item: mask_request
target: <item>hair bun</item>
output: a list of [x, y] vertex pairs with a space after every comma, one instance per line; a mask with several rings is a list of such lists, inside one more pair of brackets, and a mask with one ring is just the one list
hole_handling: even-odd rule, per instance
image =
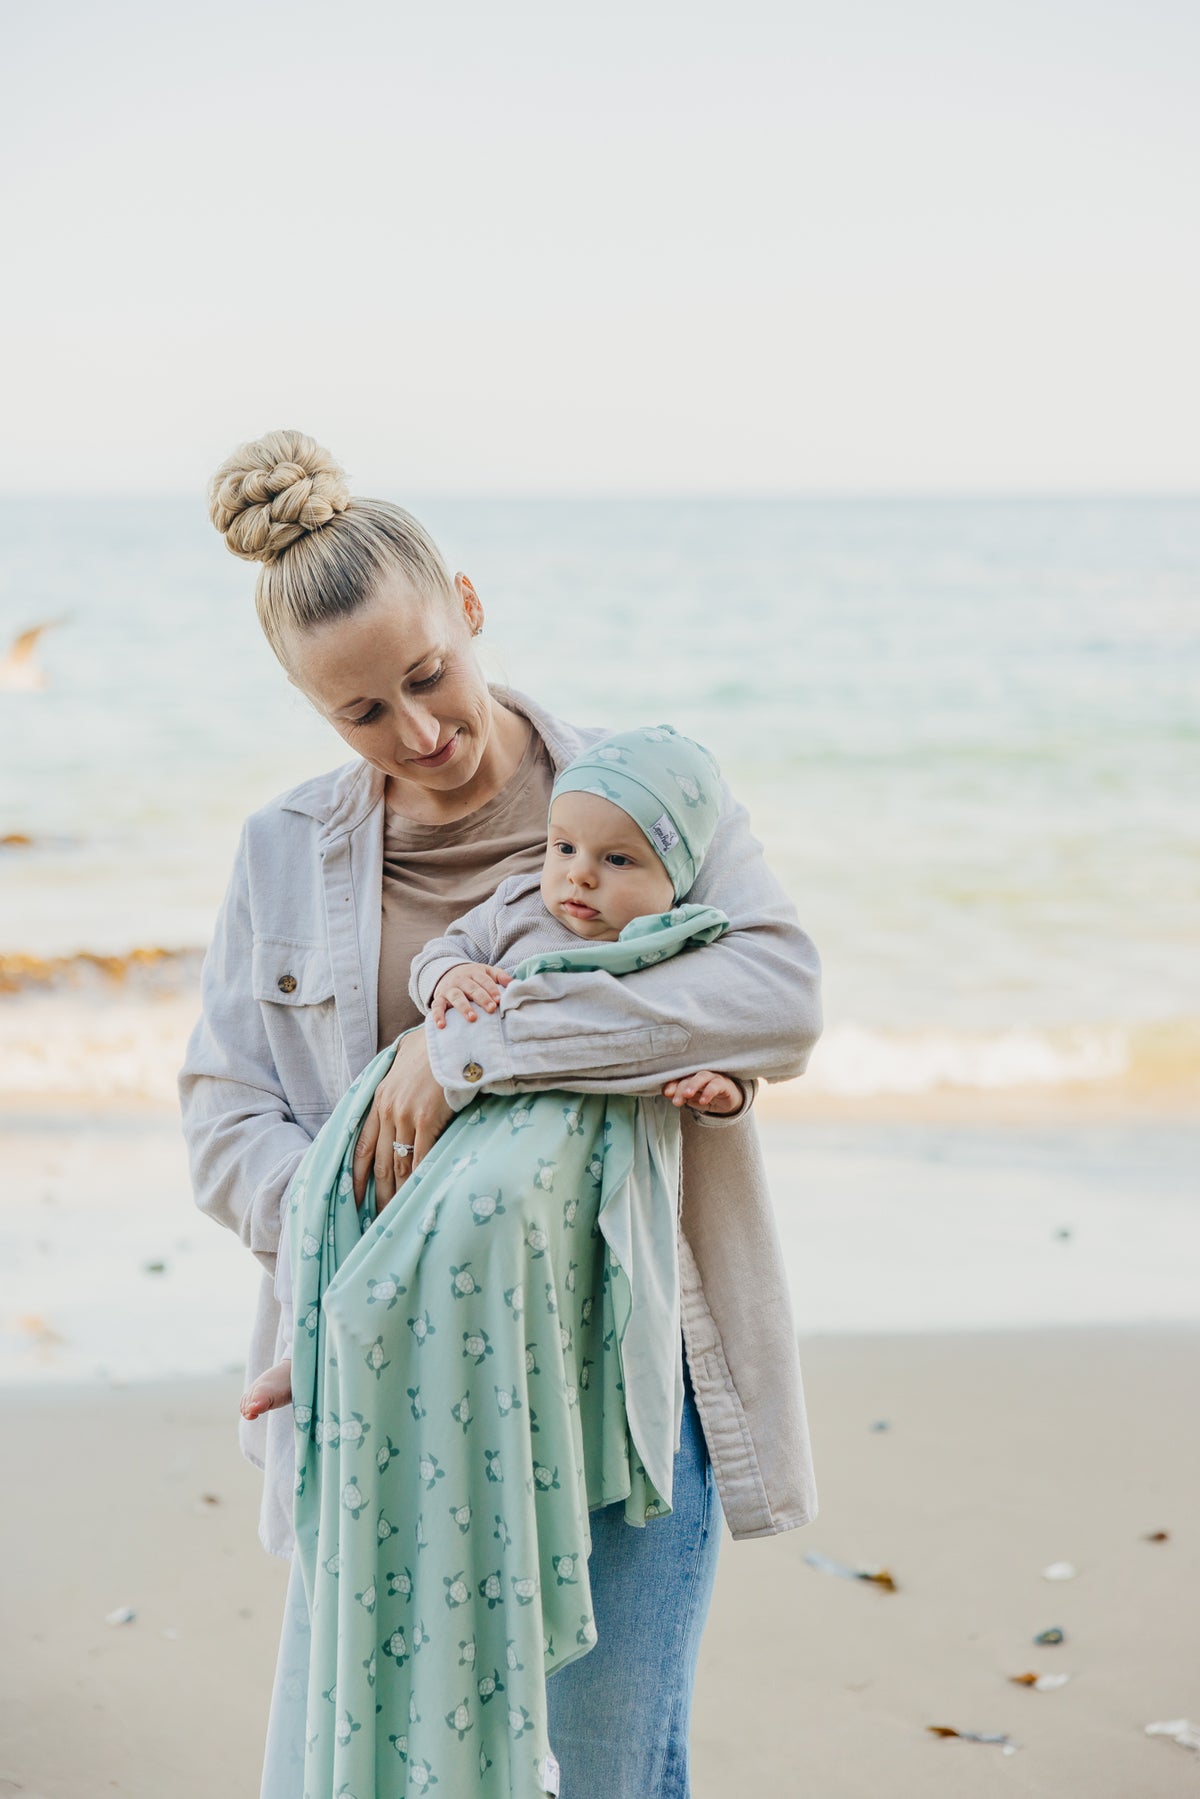
[[298, 538], [327, 524], [334, 515], [344, 511], [350, 498], [344, 472], [331, 455], [311, 438], [297, 431], [279, 430], [241, 446], [219, 467], [210, 484], [210, 516], [233, 553], [248, 560], [271, 564]]

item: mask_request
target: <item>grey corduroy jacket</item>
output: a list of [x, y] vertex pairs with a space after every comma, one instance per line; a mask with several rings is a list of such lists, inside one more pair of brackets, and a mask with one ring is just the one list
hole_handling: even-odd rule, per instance
[[[376, 1053], [382, 879], [384, 776], [358, 759], [290, 790], [246, 819], [202, 975], [202, 1008], [179, 1077], [183, 1124], [198, 1208], [237, 1233], [263, 1269], [247, 1361], [248, 1383], [278, 1358], [281, 1314], [273, 1286], [283, 1195], [305, 1151], [352, 1079]], [[720, 822], [689, 900], [725, 910], [732, 928], [706, 951], [617, 979], [607, 974], [540, 975], [520, 984], [519, 999], [470, 1025], [453, 1011], [438, 1038], [436, 1071], [455, 1107], [480, 1088], [502, 1092], [555, 1088], [652, 1093], [673, 1077], [711, 1066], [752, 1084], [801, 1074], [821, 1027], [818, 954], [764, 858], [744, 811], [725, 787]], [[681, 1320], [694, 1393], [726, 1522], [734, 1539], [770, 1536], [813, 1520], [817, 1503], [793, 1313], [752, 1109], [728, 1120], [683, 1114], [683, 1188], [680, 1232]], [[241, 1450], [265, 1475], [258, 1535], [269, 1553], [289, 1558], [293, 1545], [294, 1428], [289, 1408], [238, 1423]], [[559, 769], [605, 731], [568, 725], [512, 689], [496, 687], [496, 698], [531, 719]]]

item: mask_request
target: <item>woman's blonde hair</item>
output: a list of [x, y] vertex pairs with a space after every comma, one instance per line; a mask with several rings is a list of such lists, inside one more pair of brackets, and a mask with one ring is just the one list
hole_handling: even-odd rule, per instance
[[399, 570], [419, 594], [450, 600], [454, 595], [453, 583], [437, 546], [417, 520], [395, 503], [350, 496], [343, 470], [325, 449], [299, 431], [277, 430], [240, 447], [219, 467], [209, 487], [210, 516], [233, 554], [263, 564], [254, 594], [260, 623], [279, 660], [284, 663], [283, 640], [287, 628], [306, 629], [351, 614], [363, 605], [388, 573]]

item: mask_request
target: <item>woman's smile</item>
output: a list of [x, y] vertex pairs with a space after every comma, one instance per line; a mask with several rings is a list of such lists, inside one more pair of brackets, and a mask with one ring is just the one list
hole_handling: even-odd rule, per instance
[[459, 727], [441, 748], [429, 755], [408, 758], [414, 766], [425, 768], [440, 768], [450, 761], [459, 740], [461, 727]]

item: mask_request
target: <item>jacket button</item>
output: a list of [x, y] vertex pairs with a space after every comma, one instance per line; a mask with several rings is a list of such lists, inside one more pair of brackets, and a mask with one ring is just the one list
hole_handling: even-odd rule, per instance
[[294, 992], [297, 986], [296, 978], [291, 974], [285, 974], [278, 979], [277, 984], [278, 989], [285, 993], [290, 993]]
[[478, 1082], [483, 1076], [483, 1068], [475, 1061], [470, 1061], [464, 1067], [462, 1073], [465, 1080], [472, 1083]]

